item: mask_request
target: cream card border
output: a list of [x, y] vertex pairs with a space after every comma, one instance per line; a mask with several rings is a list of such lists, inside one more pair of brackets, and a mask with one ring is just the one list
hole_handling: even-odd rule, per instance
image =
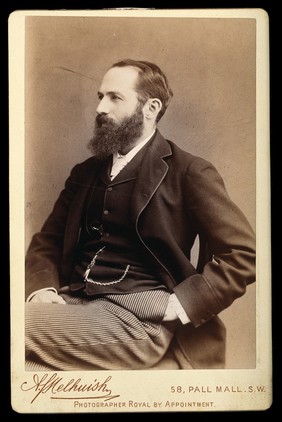
[[[256, 410], [263, 410], [270, 407], [272, 400], [271, 296], [270, 206], [270, 156], [269, 103], [269, 38], [268, 17], [265, 11], [260, 9], [142, 10], [57, 11], [17, 11], [11, 14], [9, 20], [9, 52], [10, 176], [10, 251], [11, 287], [11, 372], [12, 406], [15, 411], [21, 413], [155, 412], [166, 412]], [[257, 171], [256, 176], [257, 198], [257, 297], [257, 364], [255, 369], [241, 370], [150, 371], [76, 372], [37, 374], [25, 372], [24, 367], [24, 226], [24, 98], [25, 16], [71, 16], [133, 16], [141, 18], [151, 16], [167, 18], [171, 17], [216, 18], [248, 18], [257, 19], [257, 119], [256, 123], [257, 135]], [[76, 382], [82, 389], [75, 394], [67, 391], [68, 382]]]

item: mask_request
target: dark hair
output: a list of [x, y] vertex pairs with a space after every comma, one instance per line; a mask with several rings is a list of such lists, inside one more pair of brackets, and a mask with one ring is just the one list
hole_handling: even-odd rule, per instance
[[137, 83], [136, 90], [138, 94], [138, 98], [140, 102], [144, 104], [150, 98], [158, 98], [162, 103], [162, 107], [159, 112], [156, 120], [159, 121], [164, 114], [168, 106], [173, 95], [173, 93], [169, 85], [166, 77], [159, 67], [151, 62], [145, 61], [139, 61], [131, 59], [126, 59], [112, 65], [111, 68], [116, 67], [125, 67], [130, 66], [134, 67], [138, 70], [139, 74], [139, 78]]

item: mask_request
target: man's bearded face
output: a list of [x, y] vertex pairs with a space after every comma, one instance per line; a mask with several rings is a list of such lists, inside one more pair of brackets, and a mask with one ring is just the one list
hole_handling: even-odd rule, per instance
[[138, 138], [140, 138], [143, 132], [144, 122], [144, 118], [142, 110], [143, 106], [139, 103], [136, 109], [131, 116], [124, 117], [120, 122], [116, 122], [104, 114], [98, 114], [95, 123], [94, 136], [89, 142], [88, 146], [93, 155], [100, 160], [104, 160], [112, 154], [125, 149], [135, 142]]

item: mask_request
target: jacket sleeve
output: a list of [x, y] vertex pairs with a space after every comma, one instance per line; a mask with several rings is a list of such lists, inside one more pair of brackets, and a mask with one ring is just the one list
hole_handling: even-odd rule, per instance
[[243, 213], [230, 198], [225, 188], [223, 180], [213, 165], [203, 159], [196, 159], [189, 167], [186, 173], [185, 184], [185, 198], [186, 206], [194, 217], [200, 233], [204, 234], [210, 254], [210, 259], [206, 261], [201, 272], [191, 275], [175, 287], [174, 291], [192, 323], [196, 327], [202, 324], [232, 304], [234, 300], [245, 293], [247, 285], [255, 281], [255, 234]]
[[60, 271], [61, 261], [63, 253], [65, 228], [69, 208], [78, 186], [75, 182], [75, 174], [79, 164], [72, 169], [71, 173], [66, 182], [64, 188], [60, 194], [55, 204], [51, 213], [44, 224], [40, 232], [36, 233], [32, 239], [26, 254], [25, 271], [26, 297], [28, 297], [33, 291], [48, 287], [52, 287], [56, 289], [60, 288]]

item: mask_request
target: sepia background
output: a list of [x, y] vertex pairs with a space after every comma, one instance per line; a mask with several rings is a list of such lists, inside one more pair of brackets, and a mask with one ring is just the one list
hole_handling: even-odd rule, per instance
[[[222, 175], [231, 198], [239, 205], [255, 230], [256, 200], [255, 196], [256, 116], [256, 25], [255, 19], [209, 18], [158, 18], [153, 16], [149, 18], [121, 17], [26, 17], [25, 134], [26, 163], [25, 168], [25, 237], [27, 248], [33, 234], [41, 228], [64, 184], [73, 165], [89, 157], [87, 144], [92, 134], [97, 104], [97, 91], [105, 71], [115, 62], [125, 58], [153, 61], [160, 66], [167, 76], [174, 93], [173, 99], [159, 126], [161, 133], [184, 149], [211, 161]], [[251, 285], [245, 296], [232, 303], [231, 307], [220, 314], [227, 328], [227, 368], [254, 368], [256, 363], [256, 330], [255, 285]]]

